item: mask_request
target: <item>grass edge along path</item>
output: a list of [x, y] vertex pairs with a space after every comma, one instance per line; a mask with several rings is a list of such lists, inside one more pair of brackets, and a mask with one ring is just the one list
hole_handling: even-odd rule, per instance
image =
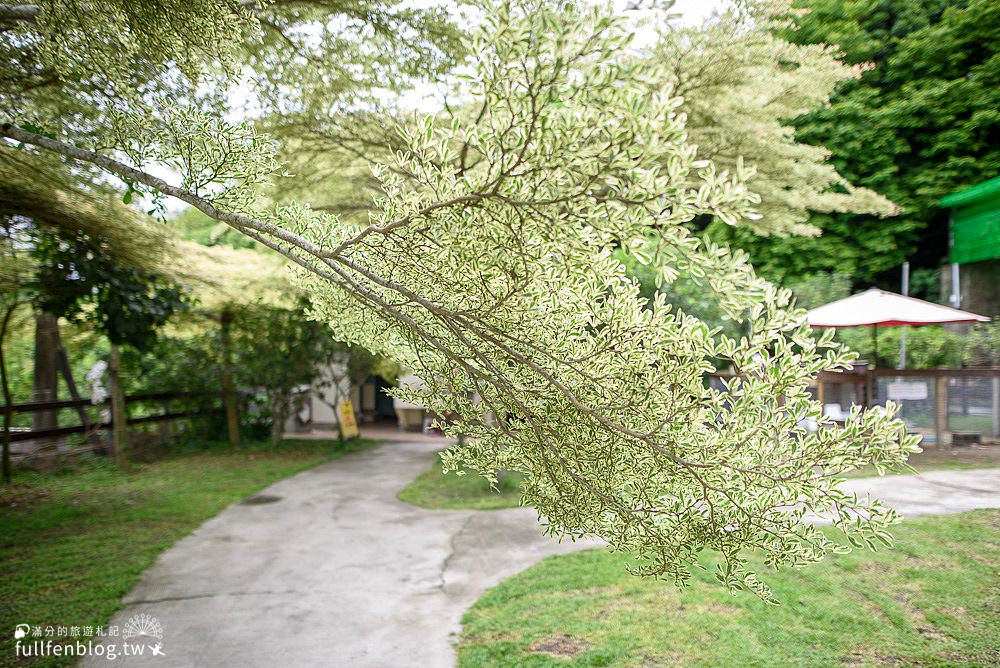
[[[400, 500], [423, 508], [439, 510], [491, 510], [518, 507], [521, 499], [520, 486], [523, 477], [516, 473], [500, 474], [497, 489], [491, 489], [490, 484], [481, 476], [471, 471], [462, 476], [455, 473], [443, 473], [440, 459], [436, 458], [433, 464], [396, 495]], [[991, 445], [937, 450], [931, 448], [912, 456], [909, 461], [918, 473], [948, 470], [966, 470], [1000, 467], [1000, 445]], [[847, 478], [874, 477], [878, 475], [874, 468], [869, 466], [842, 476]], [[911, 470], [902, 468], [887, 475], [912, 474]]]
[[516, 507], [520, 506], [522, 474], [513, 473], [499, 473], [496, 489], [492, 489], [489, 482], [479, 474], [472, 472], [467, 472], [460, 476], [457, 472], [444, 473], [440, 459], [436, 457], [434, 463], [396, 495], [399, 500], [423, 508], [435, 510], [492, 510]]
[[981, 510], [957, 515], [911, 519], [895, 527], [896, 547], [873, 554], [859, 550], [799, 569], [784, 569], [777, 573], [756, 564], [782, 604], [772, 607], [746, 593], [734, 597], [714, 582], [711, 570], [696, 572], [690, 588], [678, 591], [671, 583], [640, 579], [625, 572], [623, 555], [600, 549], [552, 557], [492, 588], [465, 613], [459, 650], [459, 668], [527, 668], [597, 666], [772, 667], [883, 666], [1000, 666], [1000, 510]]
[[120, 601], [159, 554], [232, 503], [253, 494], [275, 482], [329, 460], [369, 447], [375, 441], [353, 440], [349, 441], [287, 440], [276, 446], [266, 443], [247, 444], [236, 452], [220, 445], [134, 466], [136, 470], [123, 474], [102, 458], [95, 458], [57, 472], [43, 474], [19, 473], [11, 486], [0, 487], [0, 653], [0, 666], [60, 666], [73, 664], [75, 659], [50, 657], [31, 663], [15, 656], [14, 625], [65, 627], [66, 636], [49, 638], [54, 641], [86, 640], [86, 629], [104, 625], [121, 606]]

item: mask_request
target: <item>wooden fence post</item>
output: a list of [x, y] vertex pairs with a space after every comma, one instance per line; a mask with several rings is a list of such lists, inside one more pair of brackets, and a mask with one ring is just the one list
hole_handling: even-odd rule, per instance
[[943, 373], [935, 377], [935, 448], [945, 447], [944, 439], [949, 429], [949, 415], [948, 376]]
[[221, 344], [223, 355], [222, 379], [223, 383], [223, 399], [225, 408], [229, 441], [232, 448], [239, 448], [239, 425], [232, 374], [232, 353], [230, 335], [230, 328], [235, 316], [231, 310], [224, 309], [221, 314]]
[[[160, 444], [161, 446], [169, 442], [172, 436], [171, 420], [163, 420], [160, 424]], [[161, 403], [162, 410], [164, 415], [168, 415], [170, 412], [170, 403], [169, 399], [164, 399]]]
[[117, 466], [126, 471], [129, 467], [127, 453], [128, 445], [127, 433], [128, 429], [124, 390], [122, 386], [120, 371], [120, 354], [117, 345], [112, 344], [109, 356], [109, 373], [111, 385], [112, 444]]
[[1000, 376], [992, 378], [992, 391], [991, 410], [992, 414], [992, 437], [1000, 437]]
[[865, 371], [865, 408], [871, 408], [876, 405], [875, 396], [877, 385], [877, 380], [874, 373], [875, 368], [869, 365]]
[[[36, 402], [56, 401], [58, 392], [58, 372], [57, 351], [60, 345], [57, 319], [51, 313], [41, 312], [36, 317], [32, 400]], [[32, 414], [32, 431], [41, 431], [58, 427], [58, 412], [53, 410], [47, 411], [37, 411]]]

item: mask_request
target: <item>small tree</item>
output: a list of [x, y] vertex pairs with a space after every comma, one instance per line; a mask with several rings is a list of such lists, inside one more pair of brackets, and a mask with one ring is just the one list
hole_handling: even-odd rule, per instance
[[[180, 287], [153, 272], [118, 264], [102, 252], [102, 240], [64, 229], [53, 232], [35, 228], [30, 252], [36, 267], [33, 285], [35, 307], [50, 318], [54, 332], [54, 341], [59, 342], [57, 318], [63, 317], [86, 323], [107, 337], [111, 344], [109, 367], [112, 383], [112, 415], [115, 456], [120, 467], [127, 467], [127, 415], [125, 411], [123, 383], [120, 373], [120, 345], [144, 347], [154, 339], [157, 331], [178, 311], [186, 307]], [[36, 365], [46, 351], [36, 349]]]
[[[350, 399], [350, 388], [361, 384], [373, 374], [391, 380], [397, 379], [401, 373], [401, 368], [389, 358], [374, 355], [363, 348], [342, 343], [331, 338], [323, 342], [321, 359], [315, 384], [316, 388], [324, 391], [321, 395], [323, 402], [336, 413], [342, 401]], [[344, 441], [344, 432], [338, 415], [338, 438]], [[331, 395], [324, 390], [332, 390], [332, 400], [326, 399]]]
[[232, 336], [235, 359], [235, 377], [240, 386], [263, 389], [270, 416], [272, 442], [277, 443], [281, 440], [286, 422], [294, 409], [297, 392], [311, 386], [325, 357], [324, 344], [333, 340], [329, 330], [321, 324], [307, 318], [303, 309], [289, 309], [260, 305], [242, 309], [235, 314]]

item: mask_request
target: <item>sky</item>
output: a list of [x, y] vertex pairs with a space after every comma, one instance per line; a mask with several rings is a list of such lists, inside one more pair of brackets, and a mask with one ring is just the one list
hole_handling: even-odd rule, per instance
[[[714, 10], [723, 8], [731, 0], [675, 0], [669, 12], [679, 15], [679, 23], [686, 25], [697, 25], [710, 16]], [[417, 84], [412, 92], [402, 94], [399, 99], [400, 106], [423, 112], [431, 113], [441, 107], [441, 91], [434, 86]], [[636, 30], [632, 44], [636, 47], [642, 47], [651, 44], [656, 38], [653, 26], [645, 26]], [[648, 8], [652, 3], [662, 4], [664, 0], [611, 0], [611, 4], [617, 12], [624, 13], [627, 7], [637, 3]], [[443, 6], [456, 7], [451, 0], [412, 0], [404, 4], [409, 7], [424, 8]], [[596, 0], [581, 0], [592, 2]]]
[[695, 24], [708, 17], [714, 9], [720, 8], [726, 4], [723, 0], [677, 0], [672, 11], [682, 15], [682, 22], [689, 24]]
[[[670, 12], [680, 15], [680, 22], [687, 25], [699, 24], [715, 10], [727, 5], [727, 0], [676, 0]], [[401, 106], [424, 112], [432, 112], [440, 108], [441, 92], [437, 87], [428, 85], [419, 85], [410, 93], [404, 94], [399, 101]], [[238, 84], [231, 93], [237, 99], [242, 97], [250, 103], [245, 106], [239, 103], [235, 104], [229, 120], [238, 121], [245, 117], [246, 110], [253, 107], [251, 91], [246, 85]], [[651, 42], [656, 37], [651, 27], [637, 31], [633, 44], [640, 46]], [[410, 0], [405, 6], [420, 8], [452, 4], [451, 0]], [[150, 166], [150, 173], [173, 182], [176, 176], [172, 171], [164, 167]], [[166, 203], [168, 212], [172, 215], [184, 209], [188, 205], [168, 197]], [[622, 12], [629, 4], [637, 0], [612, 0], [613, 7]], [[648, 6], [652, 0], [638, 0], [644, 5]]]

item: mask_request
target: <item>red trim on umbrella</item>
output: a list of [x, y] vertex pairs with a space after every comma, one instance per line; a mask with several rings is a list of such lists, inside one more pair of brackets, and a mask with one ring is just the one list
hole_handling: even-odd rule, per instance
[[838, 328], [866, 327], [897, 326], [927, 326], [945, 324], [966, 324], [979, 322], [983, 322], [976, 319], [959, 319], [955, 320], [929, 322], [893, 320], [881, 321], [870, 323], [863, 323], [847, 325], [839, 325], [809, 324], [813, 328], [829, 328], [833, 329]]

